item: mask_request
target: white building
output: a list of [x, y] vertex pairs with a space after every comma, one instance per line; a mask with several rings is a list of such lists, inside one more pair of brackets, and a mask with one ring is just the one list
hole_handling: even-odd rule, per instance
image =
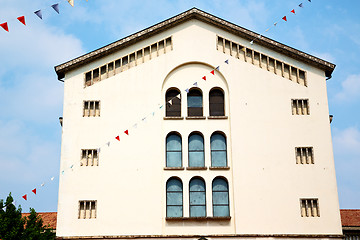
[[340, 239], [342, 234], [333, 156], [326, 87], [326, 80], [330, 77], [335, 65], [262, 36], [194, 8], [181, 14], [87, 54], [55, 67], [59, 79], [64, 81], [64, 99], [61, 160], [61, 169], [58, 206], [57, 235], [60, 239], [175, 239], [196, 239], [203, 237], [210, 239], [250, 239], [289, 238]]

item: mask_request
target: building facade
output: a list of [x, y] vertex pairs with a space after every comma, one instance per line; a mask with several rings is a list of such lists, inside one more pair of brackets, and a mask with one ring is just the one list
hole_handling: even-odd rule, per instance
[[255, 238], [314, 238], [319, 239], [342, 238], [342, 233], [333, 156], [326, 87], [326, 80], [330, 77], [335, 65], [267, 38], [194, 8], [167, 20], [94, 51], [55, 67], [59, 79], [64, 81], [64, 100], [61, 157], [60, 169], [73, 169], [60, 176], [57, 229], [57, 236], [62, 239], [95, 239], [99, 238], [124, 239], [132, 238], [197, 239], [201, 237], [214, 239]]

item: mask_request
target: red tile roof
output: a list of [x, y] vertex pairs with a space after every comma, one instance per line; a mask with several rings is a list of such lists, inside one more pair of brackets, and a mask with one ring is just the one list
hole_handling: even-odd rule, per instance
[[[57, 216], [57, 212], [39, 212], [38, 215], [41, 216], [41, 217], [43, 221], [43, 225], [46, 226], [50, 225], [50, 228], [56, 229]], [[25, 217], [29, 216], [31, 214], [29, 213], [22, 213], [22, 216]]]
[[340, 210], [342, 225], [344, 227], [348, 226], [355, 227], [360, 227], [360, 209], [342, 209]]

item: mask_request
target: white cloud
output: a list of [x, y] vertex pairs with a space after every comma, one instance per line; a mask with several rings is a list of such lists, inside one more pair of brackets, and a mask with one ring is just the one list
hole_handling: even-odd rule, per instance
[[335, 95], [335, 99], [339, 101], [352, 101], [357, 99], [360, 98], [360, 74], [352, 74], [354, 75], [349, 75], [341, 84], [342, 89]]
[[350, 127], [343, 130], [334, 129], [334, 134], [333, 140], [334, 146], [334, 150], [337, 154], [342, 155], [349, 155], [358, 156], [360, 161], [360, 131], [358, 128], [354, 127]]

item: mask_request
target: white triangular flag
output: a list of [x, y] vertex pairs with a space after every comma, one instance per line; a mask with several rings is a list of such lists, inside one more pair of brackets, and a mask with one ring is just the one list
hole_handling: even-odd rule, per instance
[[74, 0], [67, 0], [72, 7], [74, 7]]
[[54, 177], [51, 177], [51, 181], [55, 180], [54, 179]]

